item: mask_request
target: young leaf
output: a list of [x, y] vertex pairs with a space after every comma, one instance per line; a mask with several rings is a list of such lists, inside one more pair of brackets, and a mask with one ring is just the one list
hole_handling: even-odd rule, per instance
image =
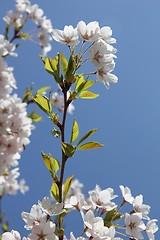
[[75, 66], [74, 59], [72, 55], [71, 55], [69, 59], [68, 66], [66, 74], [66, 77], [68, 77], [73, 73]]
[[82, 82], [78, 88], [78, 92], [79, 92], [88, 88], [92, 86], [95, 82], [89, 80], [87, 81]]
[[85, 150], [98, 148], [103, 146], [105, 146], [96, 142], [88, 142], [86, 143], [85, 143], [80, 146], [79, 147], [77, 150]]
[[44, 87], [39, 89], [37, 92], [37, 94], [41, 94], [48, 90], [49, 88], [50, 90], [50, 86], [46, 87]]
[[47, 71], [48, 72], [53, 75], [57, 83], [59, 83], [63, 80], [61, 79], [63, 78], [59, 77], [59, 54], [53, 59], [52, 59], [48, 57], [47, 58], [45, 62], [45, 68]]
[[66, 73], [68, 68], [68, 62], [64, 55], [60, 52], [61, 65], [62, 71], [64, 76], [66, 77]]
[[77, 79], [75, 85], [75, 90], [78, 89], [79, 86], [84, 82], [84, 78], [82, 74], [78, 75], [77, 74]]
[[98, 128], [94, 129], [93, 129], [86, 133], [79, 141], [77, 145], [77, 146], [86, 139], [90, 136], [95, 132], [96, 132]]
[[89, 91], [82, 91], [81, 93], [80, 91], [79, 98], [89, 99], [92, 99], [98, 97], [99, 95]]
[[74, 175], [72, 175], [72, 177], [67, 178], [65, 184], [64, 183], [63, 196], [63, 200], [65, 200], [65, 198], [71, 186]]
[[79, 128], [77, 123], [75, 119], [74, 120], [72, 130], [70, 144], [72, 143], [78, 138], [79, 134]]
[[52, 107], [51, 103], [47, 97], [45, 96], [39, 95], [41, 94], [36, 94], [35, 97], [32, 97], [33, 101], [46, 113], [48, 114], [48, 111], [51, 115], [52, 111]]
[[52, 169], [55, 173], [56, 174], [60, 167], [60, 165], [59, 161], [52, 157], [51, 153], [49, 157], [51, 167]]
[[54, 172], [56, 174], [60, 167], [60, 165], [59, 161], [54, 158], [53, 158], [51, 154], [49, 154], [49, 158], [47, 154], [43, 153], [43, 152], [42, 150], [41, 154], [46, 165], [49, 171], [52, 173]]
[[75, 146], [71, 145], [72, 144], [64, 143], [62, 141], [61, 145], [62, 143], [62, 149], [65, 154], [69, 157], [72, 157], [73, 156], [76, 149]]
[[54, 181], [51, 188], [52, 197], [53, 196], [58, 203], [59, 201], [59, 189], [56, 183]]
[[34, 111], [27, 116], [32, 119], [33, 122], [39, 122], [42, 118], [38, 113], [37, 115], [35, 111]]

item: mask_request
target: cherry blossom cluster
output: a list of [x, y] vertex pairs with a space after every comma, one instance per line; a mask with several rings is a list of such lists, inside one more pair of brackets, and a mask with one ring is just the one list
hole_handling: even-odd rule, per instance
[[79, 42], [79, 35], [82, 40], [83, 41], [81, 47], [81, 49], [85, 42], [89, 42], [91, 43], [89, 52], [90, 52], [89, 58], [92, 64], [96, 67], [97, 71], [95, 73], [98, 80], [102, 82], [108, 89], [109, 87], [109, 83], [117, 83], [118, 79], [114, 74], [111, 74], [115, 66], [115, 61], [114, 61], [116, 50], [111, 44], [117, 43], [115, 39], [111, 37], [112, 35], [112, 31], [110, 27], [104, 27], [100, 28], [98, 22], [94, 21], [95, 22], [90, 22], [87, 26], [84, 21], [80, 21], [75, 29], [71, 25], [69, 26], [65, 26], [63, 31], [57, 29], [53, 29], [51, 33], [53, 38], [60, 43], [68, 45], [70, 47], [73, 45], [77, 45]]
[[[44, 13], [42, 9], [36, 4], [32, 5], [31, 4], [29, 0], [16, 0], [16, 7], [15, 5], [16, 10], [15, 12], [11, 10], [9, 10], [7, 14], [3, 19], [7, 24], [15, 29], [17, 33], [22, 29], [25, 23], [28, 19], [30, 19], [35, 23], [37, 28], [33, 29], [38, 31], [31, 36], [30, 33], [23, 33], [17, 34], [16, 38], [29, 39], [36, 42], [42, 49], [42, 53], [44, 57], [51, 49], [51, 46], [49, 42], [53, 39], [51, 37], [49, 34], [52, 30], [52, 26], [51, 22], [47, 17], [43, 15]], [[35, 41], [34, 38], [38, 39], [38, 42]], [[36, 38], [35, 36], [36, 33]]]
[[[51, 50], [51, 46], [49, 43], [52, 39], [49, 34], [52, 30], [52, 26], [51, 21], [46, 18], [46, 16], [43, 16], [43, 10], [38, 7], [38, 5], [31, 5], [30, 0], [16, 0], [16, 10], [14, 13], [11, 9], [3, 19], [7, 23], [6, 32], [6, 37], [0, 34], [0, 196], [3, 196], [4, 193], [12, 194], [16, 194], [19, 189], [23, 194], [28, 190], [28, 186], [25, 185], [25, 180], [17, 181], [17, 179], [20, 175], [18, 165], [18, 159], [20, 159], [20, 153], [24, 150], [26, 145], [29, 144], [29, 136], [31, 135], [31, 131], [34, 127], [31, 119], [27, 117], [27, 112], [26, 110], [27, 104], [22, 102], [22, 99], [15, 94], [11, 95], [13, 90], [17, 88], [16, 85], [16, 81], [13, 74], [13, 67], [8, 67], [7, 63], [5, 59], [8, 55], [17, 56], [17, 53], [15, 52], [17, 45], [12, 42], [16, 39], [29, 39], [33, 40], [32, 36], [27, 33], [22, 33], [21, 31], [24, 25], [28, 19], [32, 19], [32, 21], [38, 26], [36, 27], [37, 33], [37, 37], [39, 41], [38, 45], [42, 48], [43, 55], [47, 55], [47, 52]], [[14, 27], [14, 34], [13, 38], [9, 42], [9, 27]]]
[[13, 73], [13, 68], [8, 66], [6, 62], [3, 58], [8, 55], [16, 56], [18, 55], [14, 52], [15, 48], [15, 45], [7, 40], [6, 41], [2, 35], [0, 35], [0, 196], [2, 196], [5, 192], [9, 194], [16, 194], [18, 189], [23, 193], [28, 190], [24, 180], [22, 180], [18, 183], [17, 179], [20, 175], [17, 168], [10, 170], [10, 168], [18, 166], [18, 161], [16, 160], [20, 158], [20, 154], [24, 149], [25, 145], [29, 144], [29, 137], [33, 128], [32, 121], [31, 119], [27, 117], [26, 103], [22, 103], [22, 100], [15, 94], [11, 95], [13, 88], [16, 88], [16, 82]]
[[[67, 195], [67, 197], [64, 203], [58, 203], [52, 204], [49, 197], [45, 197], [42, 202], [38, 200], [38, 205], [33, 205], [31, 209], [30, 213], [22, 212], [22, 217], [26, 224], [25, 228], [31, 231], [27, 238], [35, 240], [42, 239], [48, 240], [53, 239], [58, 239], [56, 232], [56, 225], [53, 221], [49, 221], [52, 216], [56, 216], [63, 213], [66, 211], [75, 209], [80, 212], [84, 225], [83, 233], [81, 237], [75, 238], [72, 232], [70, 234], [70, 240], [74, 240], [79, 239], [83, 240], [87, 239], [104, 240], [122, 240], [124, 236], [132, 240], [143, 239], [142, 231], [145, 231], [149, 240], [154, 240], [154, 233], [158, 230], [157, 221], [156, 219], [151, 220], [148, 216], [150, 210], [150, 206], [143, 204], [143, 196], [139, 195], [134, 198], [131, 193], [130, 188], [120, 185], [120, 188], [123, 199], [121, 205], [117, 209], [117, 204], [112, 201], [118, 196], [114, 195], [114, 191], [111, 187], [102, 191], [98, 185], [96, 185], [95, 189], [88, 192], [89, 198], [85, 198], [81, 191], [83, 186], [78, 180], [74, 180], [72, 185]], [[13, 230], [2, 235], [2, 240], [9, 239], [7, 240], [13, 239], [20, 240], [21, 238], [19, 233]], [[129, 203], [132, 207], [130, 213], [119, 213], [125, 203]], [[63, 240], [67, 240], [65, 235]], [[145, 225], [144, 221], [148, 221]]]

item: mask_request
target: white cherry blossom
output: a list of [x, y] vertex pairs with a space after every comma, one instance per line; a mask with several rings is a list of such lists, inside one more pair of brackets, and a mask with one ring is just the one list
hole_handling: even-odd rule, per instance
[[115, 66], [112, 64], [106, 64], [106, 65], [97, 71], [96, 76], [100, 82], [101, 82], [107, 87], [105, 88], [109, 88], [111, 82], [112, 83], [117, 83], [118, 81], [118, 79], [116, 75], [112, 74], [109, 72], [108, 71], [109, 68], [113, 68]]
[[19, 12], [14, 12], [11, 10], [10, 9], [7, 13], [7, 14], [3, 19], [7, 24], [13, 27], [19, 27], [23, 25], [24, 23], [24, 18], [23, 18], [21, 13]]
[[33, 229], [32, 227], [32, 232], [33, 233], [29, 234], [28, 238], [32, 240], [41, 240], [39, 239], [48, 240], [57, 240], [57, 238], [55, 234], [54, 235], [55, 229], [55, 224], [52, 222], [48, 222], [44, 224], [42, 223], [41, 222], [38, 226], [37, 224]]
[[142, 217], [145, 219], [149, 220], [150, 219], [147, 215], [149, 214], [150, 210], [150, 206], [148, 205], [143, 204], [143, 197], [144, 196], [140, 195], [136, 197], [135, 198], [133, 201], [133, 205], [135, 212], [140, 212], [142, 213]]
[[30, 13], [31, 9], [31, 4], [29, 0], [16, 0], [16, 4], [15, 8], [16, 6], [16, 11], [21, 13], [25, 12]]
[[42, 213], [42, 211], [39, 205], [33, 205], [31, 209], [30, 213], [24, 212], [23, 211], [21, 215], [22, 219], [26, 222], [26, 225], [24, 227], [28, 230], [29, 230], [36, 226], [37, 225], [41, 224], [39, 223], [45, 224], [47, 219], [47, 215], [46, 213]]
[[41, 8], [39, 8], [37, 4], [35, 4], [31, 6], [31, 10], [30, 15], [31, 13], [31, 17], [34, 23], [35, 22], [37, 25], [41, 19], [41, 17], [42, 17], [44, 12], [43, 11]]
[[110, 211], [116, 207], [116, 204], [113, 202], [110, 201], [118, 196], [117, 195], [113, 195], [114, 192], [112, 188], [108, 188], [104, 190], [101, 190], [99, 186], [97, 184], [96, 187], [94, 190], [90, 191], [89, 190], [90, 199], [93, 205], [100, 208], [104, 208], [108, 211]]
[[77, 25], [77, 29], [78, 33], [83, 41], [87, 41], [92, 42], [97, 41], [100, 37], [100, 32], [99, 23], [96, 21], [91, 22], [86, 25], [87, 24], [83, 21], [79, 21]]
[[102, 39], [106, 42], [110, 44], [116, 43], [116, 39], [115, 38], [111, 38], [112, 34], [112, 31], [110, 27], [106, 26], [107, 27], [102, 27], [100, 30], [100, 34]]
[[142, 214], [140, 213], [135, 213], [131, 215], [127, 213], [126, 212], [125, 216], [126, 232], [127, 234], [132, 235], [136, 238], [141, 239], [143, 239], [143, 234], [142, 236], [141, 231], [144, 231], [146, 229], [145, 225], [142, 220], [141, 222], [142, 216]]
[[73, 26], [69, 25], [70, 26], [65, 26], [63, 32], [62, 30], [54, 29], [53, 29], [51, 33], [53, 38], [54, 38], [54, 40], [63, 44], [67, 44], [69, 46], [75, 45], [79, 43], [78, 38], [79, 37], [77, 31], [77, 29], [74, 29]]
[[14, 230], [10, 231], [12, 232], [6, 232], [2, 234], [2, 240], [21, 240], [21, 237], [19, 232]]
[[158, 231], [158, 227], [156, 223], [158, 220], [156, 219], [155, 219], [148, 221], [148, 222], [146, 226], [146, 232], [149, 239], [150, 240], [155, 240], [154, 233]]
[[128, 202], [132, 204], [134, 199], [134, 198], [131, 193], [130, 189], [127, 187], [123, 187], [125, 186], [121, 185], [119, 186], [122, 193], [122, 194], [124, 201]]
[[58, 203], [58, 202], [52, 205], [50, 201], [49, 197], [44, 197], [44, 198], [41, 203], [39, 200], [38, 203], [42, 210], [46, 213], [51, 216], [58, 215], [59, 215], [65, 211], [65, 209], [63, 207], [63, 203]]

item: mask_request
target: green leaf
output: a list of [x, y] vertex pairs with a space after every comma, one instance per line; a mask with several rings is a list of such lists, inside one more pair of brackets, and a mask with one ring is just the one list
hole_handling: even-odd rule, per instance
[[41, 94], [36, 94], [35, 97], [32, 97], [33, 101], [46, 113], [48, 114], [48, 111], [51, 115], [52, 111], [52, 107], [51, 103], [47, 97], [45, 96], [39, 95]]
[[73, 156], [76, 149], [75, 146], [71, 145], [72, 144], [64, 143], [62, 141], [61, 145], [62, 143], [62, 149], [65, 154], [69, 157], [72, 157]]
[[32, 112], [32, 113], [27, 116], [32, 119], [33, 122], [39, 122], [42, 118], [38, 113], [37, 115], [35, 111]]
[[78, 92], [75, 90], [71, 92], [70, 95], [71, 99], [73, 100], [77, 99]]
[[89, 91], [82, 91], [81, 93], [80, 91], [79, 98], [89, 99], [92, 99], [98, 97], [99, 95]]
[[43, 153], [43, 150], [41, 153], [44, 161], [49, 171], [53, 171], [53, 169], [56, 174], [57, 172], [58, 171], [60, 167], [60, 163], [54, 158], [53, 158], [51, 154], [49, 154], [49, 158], [47, 154]]
[[88, 88], [92, 86], [95, 82], [89, 80], [87, 81], [82, 82], [78, 88], [78, 92], [79, 92]]
[[77, 145], [77, 146], [81, 143], [86, 139], [91, 136], [94, 132], [96, 132], [98, 128], [94, 129], [93, 129], [86, 133], [79, 141]]
[[50, 90], [50, 86], [48, 86], [46, 87], [40, 88], [37, 92], [37, 94], [41, 94], [48, 90], [49, 88]]
[[78, 138], [79, 134], [79, 129], [78, 124], [75, 119], [74, 117], [74, 120], [72, 130], [70, 144], [72, 143]]
[[68, 67], [68, 62], [64, 55], [60, 52], [61, 66], [63, 74], [65, 77], [66, 79], [66, 75]]
[[59, 189], [56, 183], [54, 181], [51, 188], [52, 197], [53, 196], [58, 203], [59, 201]]
[[69, 59], [68, 66], [66, 74], [67, 77], [69, 77], [72, 73], [74, 71], [75, 65], [73, 56], [71, 55]]
[[47, 58], [45, 62], [45, 67], [46, 71], [53, 75], [57, 83], [58, 83], [62, 82], [62, 78], [60, 77], [59, 76], [59, 54], [53, 59], [52, 59], [48, 57]]
[[56, 174], [60, 167], [60, 165], [59, 161], [54, 158], [53, 158], [51, 154], [49, 154], [49, 156], [42, 151], [41, 154], [46, 165], [51, 174], [53, 179], [57, 178], [56, 177]]
[[75, 85], [75, 90], [79, 88], [78, 87], [84, 82], [84, 79], [83, 74], [79, 74], [81, 75], [77, 75], [77, 77]]
[[67, 178], [65, 184], [64, 182], [63, 196], [63, 201], [64, 201], [67, 194], [71, 186], [74, 175], [72, 175], [72, 177]]
[[77, 150], [85, 150], [98, 148], [103, 146], [105, 146], [96, 142], [88, 142], [86, 143], [85, 143], [80, 146], [79, 147]]

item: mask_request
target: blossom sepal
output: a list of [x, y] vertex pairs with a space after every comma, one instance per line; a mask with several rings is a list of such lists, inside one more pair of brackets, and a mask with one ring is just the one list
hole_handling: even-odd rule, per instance
[[104, 218], [104, 225], [108, 227], [112, 225], [112, 221], [114, 221], [120, 219], [122, 215], [121, 213], [117, 212], [117, 209], [115, 208], [112, 210], [107, 212]]

